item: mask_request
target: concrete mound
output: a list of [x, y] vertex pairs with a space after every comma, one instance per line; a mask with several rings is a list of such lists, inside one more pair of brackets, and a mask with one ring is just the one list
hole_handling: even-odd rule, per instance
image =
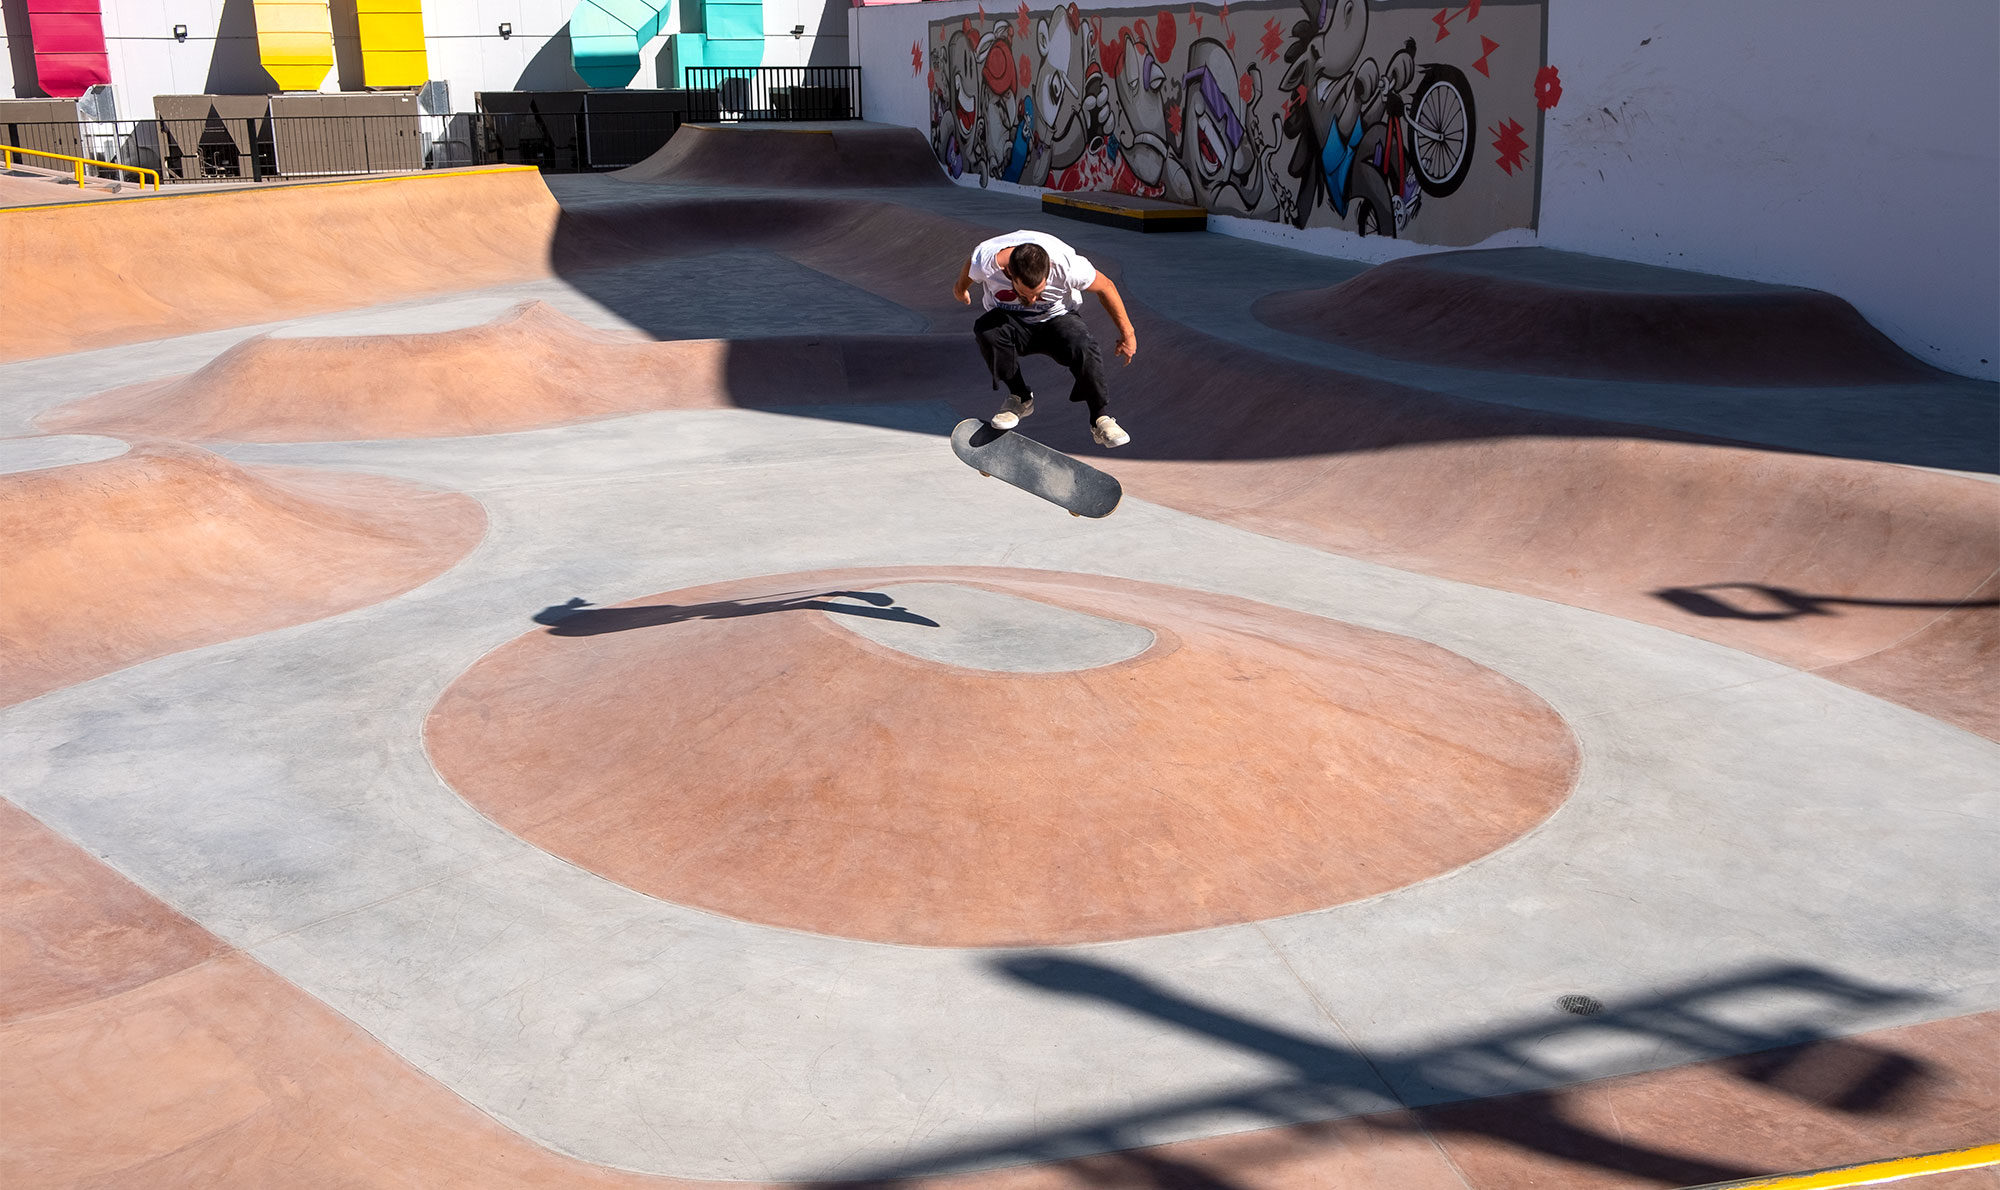
[[154, 657], [349, 611], [402, 593], [443, 572], [472, 549], [484, 532], [484, 512], [469, 498], [383, 478], [292, 469], [243, 467], [190, 447], [149, 442], [115, 459], [0, 476], [0, 591], [0, 705], [8, 705]]
[[[545, 850], [644, 893], [750, 920], [859, 939], [927, 946], [1047, 945], [1129, 938], [1265, 919], [1370, 897], [1472, 862], [1542, 822], [1568, 794], [1579, 761], [1566, 724], [1526, 688], [1435, 645], [1247, 601], [1128, 581], [1010, 570], [869, 571], [782, 576], [668, 593], [607, 609], [580, 610], [489, 655], [460, 678], [434, 708], [425, 731], [436, 768], [480, 811]], [[902, 658], [840, 625], [910, 621], [914, 639], [935, 639], [939, 623], [985, 625], [953, 589], [998, 592], [1028, 620], [1085, 617], [1152, 630], [1154, 646], [1126, 660], [1065, 671], [1004, 672]], [[982, 724], [1062, 724], [1000, 736]]]
[[248, 191], [218, 191], [43, 209], [28, 207], [0, 211], [0, 360], [20, 359], [543, 276], [560, 211], [536, 170], [502, 167]]
[[1468, 368], [1558, 376], [1746, 386], [1859, 385], [1930, 380], [1939, 374], [1901, 350], [1842, 299], [1814, 290], [1743, 285], [1703, 292], [1633, 291], [1540, 281], [1483, 270], [1476, 252], [1417, 257], [1385, 263], [1333, 288], [1268, 295], [1253, 306], [1254, 315], [1275, 328], [1390, 357]]
[[924, 136], [913, 128], [855, 123], [818, 127], [736, 124], [686, 124], [652, 157], [613, 175], [629, 181], [673, 184], [789, 187], [793, 188], [951, 186]]
[[540, 302], [529, 302], [490, 323], [458, 330], [423, 334], [312, 338], [257, 337], [236, 345], [193, 374], [102, 393], [48, 412], [38, 422], [45, 429], [192, 440], [287, 442], [454, 436], [507, 432], [652, 410], [796, 405], [884, 398], [883, 388], [901, 385], [912, 398], [936, 398], [919, 377], [951, 374], [953, 361], [969, 383], [979, 369], [960, 344], [929, 337], [789, 338], [742, 344], [721, 340], [656, 341], [586, 326]]

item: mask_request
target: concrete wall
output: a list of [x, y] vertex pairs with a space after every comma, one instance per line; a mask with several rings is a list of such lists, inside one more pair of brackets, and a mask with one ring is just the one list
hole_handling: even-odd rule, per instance
[[[1492, 127], [1504, 109], [1523, 126], [1526, 159], [1541, 168], [1534, 219], [1483, 242], [1523, 242], [1825, 290], [1844, 297], [1917, 357], [1966, 375], [2000, 378], [2000, 6], [1988, 0], [1905, 0], [1890, 8], [1872, 0], [1743, 0], [1734, 4], [1629, 5], [1590, 0], [1548, 0], [1548, 62], [1560, 77], [1561, 97], [1543, 114], [1533, 97], [1503, 96], [1491, 106], [1476, 80], [1482, 160], [1496, 157]], [[933, 29], [980, 16], [979, 4], [942, 1], [855, 9], [849, 20], [869, 117], [932, 130]], [[1416, 233], [1394, 242], [1355, 236], [1350, 221], [1324, 220], [1293, 232], [1286, 223], [1212, 220], [1223, 231], [1286, 239], [1317, 251], [1374, 260], [1451, 240]], [[1441, 0], [1423, 15], [1452, 18], [1443, 43], [1419, 39], [1418, 60], [1476, 43], [1480, 28]], [[1097, 4], [1108, 25], [1157, 14], [1159, 5]], [[1234, 17], [1240, 63], [1258, 33]], [[1375, 3], [1386, 26], [1402, 5]], [[996, 5], [987, 11], [988, 25], [1015, 14]], [[1479, 22], [1498, 7], [1486, 0]]]
[[1810, 6], [1766, 0], [1661, 7], [1556, 0], [1549, 55], [1562, 69], [1564, 95], [1550, 122], [1542, 241], [1552, 246], [1827, 290], [1846, 298], [1909, 351], [1954, 371], [1994, 378], [2000, 329], [2000, 5], [1988, 0], [1822, 0]]

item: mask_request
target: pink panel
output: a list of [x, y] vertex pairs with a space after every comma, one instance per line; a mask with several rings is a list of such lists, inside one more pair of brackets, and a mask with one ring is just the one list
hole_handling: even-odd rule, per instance
[[51, 97], [78, 97], [91, 85], [111, 81], [101, 16], [101, 0], [26, 0], [31, 39], [36, 61], [38, 83]]

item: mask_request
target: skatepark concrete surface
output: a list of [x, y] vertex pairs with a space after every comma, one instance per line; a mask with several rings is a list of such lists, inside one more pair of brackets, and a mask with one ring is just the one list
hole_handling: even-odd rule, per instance
[[[1032, 199], [936, 184], [912, 132], [867, 127], [697, 131], [623, 176], [563, 177], [510, 169], [0, 211], [0, 1171], [3, 1186], [1204, 1188], [1677, 1187], [2000, 1140], [2000, 389], [1918, 365], [1829, 296], [1520, 248], [1368, 266], [1212, 234], [1154, 237], [1044, 215]], [[953, 458], [950, 427], [996, 404], [950, 285], [973, 242], [1019, 226], [1054, 231], [1094, 259], [1125, 291], [1141, 347], [1111, 378], [1129, 448], [1097, 449], [1048, 360], [1025, 365], [1043, 398], [1022, 431], [1118, 475], [1126, 501], [1102, 522], [1074, 518]], [[1923, 1178], [1924, 1187], [2000, 1187], [1990, 1169]]]

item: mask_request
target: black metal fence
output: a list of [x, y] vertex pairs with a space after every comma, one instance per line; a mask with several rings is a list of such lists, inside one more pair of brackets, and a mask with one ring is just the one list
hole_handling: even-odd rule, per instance
[[690, 67], [685, 72], [688, 87], [716, 91], [722, 120], [849, 120], [862, 118], [860, 67]]
[[252, 181], [379, 174], [485, 164], [526, 164], [551, 172], [583, 172], [631, 167], [658, 151], [687, 121], [856, 120], [861, 116], [858, 67], [690, 67], [687, 89], [657, 92], [549, 93], [488, 93], [498, 109], [456, 114], [243, 116], [70, 123], [0, 123], [0, 140], [11, 145], [157, 170], [166, 184], [239, 180]]

